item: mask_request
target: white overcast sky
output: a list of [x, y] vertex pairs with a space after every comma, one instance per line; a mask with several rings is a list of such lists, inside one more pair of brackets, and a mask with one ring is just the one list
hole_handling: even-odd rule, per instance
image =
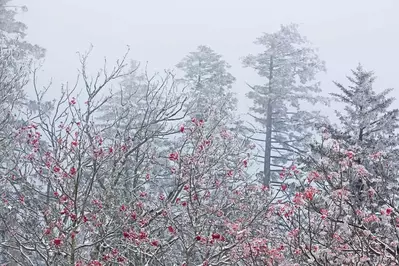
[[[56, 95], [61, 83], [68, 81], [73, 82], [79, 62], [76, 51], [85, 52], [92, 43], [94, 47], [91, 60], [93, 70], [100, 68], [104, 55], [112, 61], [124, 54], [126, 45], [130, 45], [131, 49], [130, 58], [142, 61], [148, 61], [151, 68], [161, 69], [173, 67], [181, 58], [201, 44], [209, 45], [233, 66], [232, 72], [237, 79], [234, 89], [240, 97], [240, 110], [244, 111], [249, 103], [244, 96], [247, 90], [245, 82], [253, 83], [262, 82], [251, 70], [241, 68], [240, 57], [256, 52], [257, 48], [252, 42], [263, 32], [277, 31], [280, 25], [292, 22], [300, 24], [300, 30], [319, 50], [320, 57], [326, 61], [328, 72], [320, 77], [324, 91], [329, 92], [334, 90], [331, 80], [345, 81], [345, 75], [360, 62], [368, 69], [375, 70], [378, 77], [377, 85], [383, 88], [390, 87], [399, 88], [398, 70], [399, 54], [399, 0], [267, 0], [204, 0], [199, 1], [181, 0], [51, 0], [14, 0], [14, 3], [26, 5], [30, 11], [17, 17], [28, 25], [28, 40], [48, 49], [43, 71], [39, 74], [42, 81], [53, 79], [54, 83], [52, 91]], [[393, 94], [399, 99], [399, 93], [396, 89]]]

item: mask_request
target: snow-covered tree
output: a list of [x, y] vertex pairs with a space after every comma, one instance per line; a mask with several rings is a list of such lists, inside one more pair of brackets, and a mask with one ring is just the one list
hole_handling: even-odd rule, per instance
[[379, 93], [376, 92], [374, 88], [375, 77], [373, 71], [367, 71], [359, 64], [356, 70], [352, 70], [352, 76], [347, 77], [350, 83], [349, 87], [335, 81], [336, 86], [340, 89], [341, 93], [331, 93], [335, 100], [345, 104], [344, 111], [337, 110], [336, 113], [341, 123], [340, 132], [345, 139], [352, 145], [362, 147], [365, 154], [366, 155], [379, 151], [390, 152], [397, 149], [398, 142], [396, 130], [399, 128], [399, 109], [390, 108], [396, 99], [388, 96], [394, 89], [386, 89]]
[[281, 26], [280, 30], [274, 33], [266, 33], [256, 40], [255, 44], [262, 46], [264, 51], [256, 55], [248, 55], [243, 60], [244, 66], [253, 68], [261, 77], [267, 79], [264, 85], [249, 85], [251, 90], [246, 96], [253, 101], [253, 105], [250, 109], [252, 118], [261, 126], [252, 132], [256, 134], [253, 139], [262, 143], [264, 154], [258, 157], [263, 161], [263, 183], [269, 187], [273, 172], [279, 171], [292, 159], [306, 151], [305, 143], [312, 137], [311, 129], [320, 116], [319, 112], [305, 111], [310, 108], [301, 108], [301, 104], [314, 104], [323, 98], [316, 96], [321, 90], [318, 82], [315, 82], [315, 78], [318, 73], [325, 70], [324, 64], [304, 36], [300, 35], [297, 25], [292, 24], [285, 26]]
[[25, 58], [34, 59], [42, 58], [45, 53], [45, 49], [37, 45], [34, 45], [24, 40], [26, 34], [27, 26], [23, 23], [14, 19], [18, 12], [23, 12], [27, 11], [26, 6], [16, 6], [11, 3], [10, 4], [11, 0], [0, 0], [0, 49], [1, 51], [5, 50], [9, 52], [13, 52], [13, 56], [20, 59]]
[[19, 12], [28, 10], [25, 6], [18, 6], [12, 5], [9, 0], [0, 0], [0, 123], [3, 127], [7, 125], [6, 121], [16, 115], [16, 109], [24, 103], [25, 95], [24, 87], [26, 86], [29, 80], [32, 63], [36, 60], [44, 56], [45, 50], [37, 45], [31, 44], [25, 41], [27, 26], [14, 18]]
[[188, 100], [186, 106], [190, 118], [194, 117], [199, 120], [202, 119], [208, 120], [212, 119], [214, 123], [220, 123], [222, 120], [227, 121], [232, 118], [232, 114], [236, 109], [237, 100], [231, 90], [233, 84], [236, 80], [229, 71], [230, 66], [227, 62], [223, 60], [221, 55], [212, 50], [210, 47], [201, 45], [195, 51], [190, 53], [177, 64], [177, 68], [184, 72], [182, 80], [187, 87]]
[[[142, 183], [143, 176], [142, 174], [156, 155], [162, 154], [166, 157], [165, 150], [168, 150], [173, 135], [179, 132], [177, 128], [179, 121], [183, 119], [185, 114], [182, 109], [185, 102], [185, 98], [179, 91], [173, 74], [166, 70], [164, 76], [158, 73], [151, 75], [148, 74], [147, 69], [140, 68], [138, 62], [132, 62], [130, 68], [130, 73], [121, 80], [119, 90], [111, 94], [101, 109], [102, 114], [99, 118], [102, 122], [103, 134], [107, 139], [120, 138], [124, 139], [132, 145], [137, 146], [131, 156], [126, 157], [123, 161], [125, 171], [120, 177], [119, 185], [122, 189], [126, 197]], [[167, 185], [169, 172], [163, 178], [160, 172], [158, 178], [160, 183]]]
[[[314, 146], [318, 156], [313, 157], [308, 169], [303, 172], [295, 170], [286, 172], [283, 179], [295, 177], [298, 185], [295, 193], [285, 192], [286, 184], [282, 185], [281, 189], [288, 200], [276, 206], [276, 213], [281, 219], [280, 224], [287, 237], [282, 237], [293, 261], [301, 265], [399, 265], [399, 259], [398, 252], [399, 244], [398, 232], [399, 220], [397, 204], [389, 198], [397, 194], [397, 190], [389, 195], [382, 194], [380, 188], [382, 184], [386, 184], [383, 177], [367, 170], [365, 165], [360, 164], [353, 146], [341, 139], [334, 139], [329, 131], [324, 131], [321, 143]], [[387, 172], [394, 171], [395, 166], [389, 164], [387, 159], [381, 153], [369, 154], [369, 167], [383, 169]], [[359, 191], [353, 190], [352, 180], [359, 180], [369, 186], [363, 192], [362, 201], [360, 205], [357, 197]], [[356, 149], [362, 154], [361, 148]]]
[[[166, 159], [163, 153], [145, 149], [139, 152], [147, 160], [138, 173], [125, 169], [137, 167], [136, 151], [153, 138], [159, 137], [153, 126], [158, 124], [163, 129], [164, 105], [156, 105], [158, 97], [142, 106], [131, 106], [131, 116], [136, 110], [140, 119], [143, 109], [150, 111], [144, 116], [150, 118], [140, 123], [133, 120], [135, 127], [129, 139], [126, 124], [121, 122], [120, 134], [114, 135], [108, 134], [103, 120], [96, 119], [102, 114], [101, 108], [110, 99], [104, 91], [112, 82], [129, 77], [129, 71], [123, 71], [125, 64], [122, 59], [112, 71], [100, 71], [93, 82], [83, 73], [82, 77], [87, 94], [84, 105], [77, 100], [79, 95], [75, 90], [64, 90], [55, 104], [56, 108], [50, 112], [43, 112], [40, 106], [43, 102], [38, 101], [40, 115], [27, 126], [15, 127], [14, 141], [17, 151], [11, 158], [14, 163], [1, 168], [0, 182], [2, 191], [0, 205], [0, 226], [7, 237], [0, 242], [0, 249], [4, 254], [4, 264], [19, 265], [65, 265], [72, 266], [148, 265], [161, 266], [184, 265], [274, 265], [284, 260], [278, 240], [274, 238], [275, 232], [270, 226], [270, 206], [272, 202], [267, 189], [248, 178], [248, 145], [232, 132], [219, 128], [215, 129], [203, 121], [195, 119], [182, 126], [177, 125], [175, 130], [181, 137], [175, 148], [169, 150]], [[174, 185], [169, 189], [159, 182], [159, 167], [167, 172]], [[109, 125], [116, 125], [126, 117], [124, 111], [108, 116]], [[139, 180], [128, 196], [124, 195], [126, 180]], [[82, 72], [85, 73], [86, 57], [82, 57]], [[147, 189], [153, 185], [159, 190]], [[41, 142], [44, 138], [48, 143]]]
[[[16, 168], [19, 160], [22, 160], [20, 151], [15, 139], [15, 129], [18, 124], [24, 124], [27, 120], [25, 115], [22, 112], [26, 103], [26, 96], [25, 88], [29, 81], [32, 63], [44, 56], [44, 49], [36, 45], [33, 45], [24, 40], [27, 28], [25, 24], [16, 20], [15, 17], [20, 11], [26, 11], [26, 7], [14, 6], [7, 0], [0, 0], [0, 159], [0, 191], [0, 195], [6, 193], [18, 198], [18, 191], [8, 189], [13, 185], [5, 181], [5, 176], [10, 177], [10, 170]], [[14, 215], [4, 215], [3, 208], [0, 212], [3, 221], [0, 224], [0, 243], [5, 243], [8, 239], [9, 235], [6, 231], [8, 226], [12, 227]], [[0, 264], [5, 264], [7, 260], [5, 253], [13, 254], [15, 259], [19, 259], [21, 254], [17, 255], [13, 249], [8, 246], [0, 245]]]
[[[374, 83], [376, 78], [373, 72], [365, 70], [360, 64], [355, 70], [352, 70], [352, 76], [347, 77], [350, 83], [347, 87], [340, 83], [335, 82], [341, 93], [331, 93], [335, 100], [344, 104], [344, 111], [335, 111], [340, 121], [340, 126], [334, 130], [332, 126], [330, 129], [335, 138], [344, 140], [352, 149], [357, 162], [365, 166], [367, 170], [381, 177], [382, 179], [378, 190], [385, 198], [390, 196], [392, 201], [398, 201], [397, 191], [399, 186], [396, 174], [391, 168], [377, 167], [370, 162], [375, 154], [382, 154], [388, 164], [394, 164], [399, 153], [398, 144], [399, 110], [391, 107], [395, 100], [395, 98], [389, 96], [393, 89], [386, 89], [379, 93], [375, 92]], [[353, 189], [360, 190], [371, 184], [363, 184], [359, 181], [353, 181]], [[361, 197], [357, 200], [361, 201]]]

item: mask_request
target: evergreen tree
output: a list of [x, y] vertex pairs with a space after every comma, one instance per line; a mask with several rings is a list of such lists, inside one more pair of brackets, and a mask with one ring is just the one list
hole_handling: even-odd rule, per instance
[[255, 121], [261, 125], [262, 129], [253, 131], [253, 133], [265, 136], [252, 138], [263, 143], [264, 155], [258, 157], [263, 160], [263, 184], [269, 186], [272, 176], [272, 172], [280, 171], [287, 163], [298, 155], [302, 154], [307, 150], [305, 145], [312, 135], [312, 127], [320, 117], [319, 112], [305, 111], [301, 109], [301, 103], [309, 103], [314, 104], [323, 98], [316, 96], [321, 90], [318, 82], [314, 82], [316, 74], [325, 70], [324, 64], [306, 39], [299, 34], [297, 25], [291, 24], [287, 26], [281, 26], [280, 30], [274, 33], [266, 33], [254, 43], [263, 46], [264, 51], [257, 55], [247, 55], [243, 61], [244, 66], [253, 68], [262, 77], [266, 79], [266, 84], [250, 86], [251, 91], [246, 96], [253, 101], [253, 107], [250, 108], [251, 114]]
[[372, 71], [367, 71], [359, 64], [356, 70], [352, 70], [353, 77], [347, 77], [351, 85], [345, 87], [340, 83], [334, 82], [336, 86], [340, 89], [341, 93], [331, 93], [335, 100], [345, 104], [344, 112], [335, 111], [341, 123], [343, 134], [351, 145], [357, 145], [367, 149], [363, 152], [370, 154], [380, 151], [392, 150], [397, 148], [396, 130], [399, 126], [399, 109], [388, 110], [396, 98], [386, 96], [393, 90], [388, 88], [380, 93], [375, 92], [373, 86], [376, 79]]
[[222, 56], [218, 54], [209, 47], [201, 45], [195, 51], [190, 53], [177, 64], [177, 68], [183, 71], [184, 75], [182, 81], [187, 86], [188, 92], [188, 100], [186, 104], [186, 108], [189, 116], [198, 119], [203, 119], [208, 121], [212, 117], [213, 123], [220, 123], [222, 120], [227, 121], [232, 119], [232, 114], [236, 109], [237, 101], [231, 91], [232, 85], [236, 80], [229, 71], [230, 65], [222, 59]]
[[3, 52], [7, 51], [12, 52], [15, 59], [25, 60], [30, 59], [38, 59], [44, 57], [45, 51], [41, 46], [31, 44], [24, 40], [26, 34], [27, 26], [23, 23], [15, 19], [15, 16], [21, 11], [25, 12], [28, 9], [24, 6], [14, 6], [9, 4], [10, 0], [0, 0], [0, 50]]
[[[390, 109], [396, 98], [388, 96], [392, 89], [386, 89], [379, 93], [374, 90], [374, 83], [376, 78], [373, 72], [365, 70], [360, 64], [355, 70], [352, 70], [352, 76], [347, 77], [351, 85], [345, 87], [342, 83], [335, 82], [341, 93], [331, 93], [335, 100], [345, 104], [344, 111], [335, 111], [341, 123], [341, 128], [331, 131], [336, 133], [334, 137], [345, 141], [347, 146], [351, 148], [355, 154], [356, 162], [365, 166], [368, 171], [380, 177], [381, 179], [380, 193], [382, 197], [388, 197], [397, 193], [390, 193], [399, 188], [395, 175], [392, 170], [388, 171], [382, 167], [376, 167], [373, 161], [375, 156], [382, 155], [387, 163], [391, 164], [397, 159], [398, 151], [398, 135], [397, 130], [399, 127], [399, 109]], [[364, 190], [365, 185], [364, 180], [359, 179], [352, 182], [352, 188], [360, 195]]]

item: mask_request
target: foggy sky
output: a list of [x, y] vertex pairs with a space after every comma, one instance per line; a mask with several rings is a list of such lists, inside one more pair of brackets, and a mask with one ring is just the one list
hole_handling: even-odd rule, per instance
[[397, 77], [399, 57], [399, 5], [398, 0], [336, 0], [332, 1], [314, 0], [245, 0], [204, 0], [200, 1], [178, 0], [149, 0], [145, 1], [129, 0], [15, 0], [14, 3], [26, 5], [30, 11], [17, 17], [28, 25], [28, 40], [47, 49], [46, 59], [40, 75], [41, 83], [53, 79], [52, 95], [56, 96], [61, 84], [67, 81], [73, 82], [79, 65], [77, 51], [84, 52], [93, 44], [94, 48], [90, 61], [90, 68], [94, 70], [101, 67], [105, 55], [111, 62], [124, 54], [127, 44], [131, 47], [130, 58], [149, 63], [150, 68], [160, 70], [173, 67], [181, 58], [201, 44], [208, 45], [217, 52], [222, 54], [225, 60], [233, 66], [231, 72], [237, 79], [233, 89], [240, 97], [240, 111], [244, 112], [250, 102], [243, 98], [247, 89], [245, 82], [253, 84], [263, 82], [252, 70], [242, 68], [240, 57], [260, 51], [252, 42], [263, 32], [272, 32], [279, 29], [279, 25], [292, 22], [300, 24], [300, 32], [304, 35], [318, 48], [321, 59], [326, 61], [328, 73], [320, 76], [323, 88], [327, 93], [335, 89], [332, 80], [345, 82], [345, 75], [360, 62], [368, 69], [374, 70], [378, 77], [376, 84], [382, 88], [395, 87], [394, 95], [399, 99], [399, 81]]

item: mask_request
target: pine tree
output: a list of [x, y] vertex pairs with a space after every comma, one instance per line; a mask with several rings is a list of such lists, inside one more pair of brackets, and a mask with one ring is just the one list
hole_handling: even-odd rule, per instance
[[399, 109], [388, 110], [396, 98], [386, 96], [394, 89], [387, 89], [380, 93], [375, 92], [373, 86], [376, 79], [372, 71], [367, 71], [359, 64], [356, 70], [352, 70], [353, 77], [347, 77], [351, 84], [347, 88], [340, 83], [334, 82], [336, 86], [340, 89], [341, 93], [331, 93], [335, 100], [345, 104], [344, 112], [335, 111], [341, 123], [343, 133], [347, 138], [351, 145], [358, 145], [368, 150], [364, 150], [368, 154], [389, 149], [396, 148], [397, 143], [395, 130], [399, 127]]
[[10, 0], [0, 0], [0, 121], [3, 126], [7, 124], [6, 122], [10, 117], [10, 113], [14, 112], [17, 106], [21, 107], [22, 102], [26, 104], [24, 88], [29, 81], [32, 63], [37, 60], [43, 58], [45, 54], [45, 49], [36, 45], [31, 44], [25, 41], [27, 26], [14, 18], [21, 11], [25, 12], [28, 9], [24, 6], [16, 6], [9, 4]]
[[307, 40], [299, 34], [297, 25], [291, 24], [287, 26], [281, 26], [280, 30], [274, 33], [266, 33], [255, 41], [255, 44], [263, 46], [264, 51], [257, 55], [247, 55], [243, 61], [244, 66], [253, 68], [266, 81], [264, 85], [249, 86], [251, 90], [246, 96], [253, 101], [253, 105], [250, 109], [252, 118], [262, 126], [262, 130], [256, 130], [252, 133], [260, 134], [265, 137], [252, 138], [256, 141], [262, 142], [264, 146], [264, 155], [259, 157], [263, 162], [263, 184], [269, 186], [273, 172], [281, 171], [282, 167], [295, 157], [305, 152], [306, 148], [305, 144], [312, 136], [311, 129], [320, 116], [318, 112], [305, 111], [301, 109], [301, 104], [306, 103], [314, 104], [322, 99], [315, 94], [321, 92], [319, 83], [314, 82], [316, 74], [325, 70], [324, 62], [320, 60], [315, 51]]
[[185, 57], [176, 65], [184, 74], [182, 81], [187, 86], [189, 99], [186, 105], [190, 118], [193, 117], [200, 119], [209, 120], [211, 116], [214, 123], [219, 123], [223, 120], [232, 120], [232, 114], [236, 109], [237, 101], [232, 92], [231, 89], [235, 79], [228, 71], [231, 66], [227, 62], [223, 60], [221, 55], [218, 54], [209, 47], [201, 45], [195, 51], [190, 53]]
[[26, 6], [16, 6], [9, 4], [10, 0], [0, 0], [0, 51], [5, 52], [13, 52], [13, 56], [21, 60], [24, 59], [38, 59], [44, 57], [45, 51], [42, 47], [28, 43], [29, 42], [25, 41], [27, 26], [23, 23], [15, 19], [15, 16], [21, 11], [26, 12], [27, 10]]
[[[373, 72], [365, 70], [360, 64], [355, 70], [352, 70], [352, 76], [347, 77], [351, 85], [345, 87], [342, 83], [334, 82], [339, 89], [341, 93], [331, 93], [335, 100], [345, 104], [344, 111], [335, 111], [341, 123], [341, 128], [334, 131], [339, 133], [335, 135], [346, 142], [347, 146], [351, 148], [355, 154], [356, 162], [365, 166], [369, 172], [382, 178], [379, 182], [381, 182], [380, 192], [382, 197], [393, 196], [397, 193], [390, 193], [390, 191], [399, 189], [398, 183], [395, 177], [396, 173], [392, 173], [381, 167], [376, 167], [372, 159], [378, 154], [382, 154], [387, 163], [391, 164], [397, 159], [398, 151], [398, 135], [397, 131], [399, 127], [399, 109], [390, 109], [396, 98], [387, 96], [394, 89], [386, 89], [379, 93], [375, 92], [374, 85], [376, 78]], [[356, 190], [357, 194], [362, 193], [366, 184], [361, 180], [355, 180], [352, 185], [352, 189]]]

